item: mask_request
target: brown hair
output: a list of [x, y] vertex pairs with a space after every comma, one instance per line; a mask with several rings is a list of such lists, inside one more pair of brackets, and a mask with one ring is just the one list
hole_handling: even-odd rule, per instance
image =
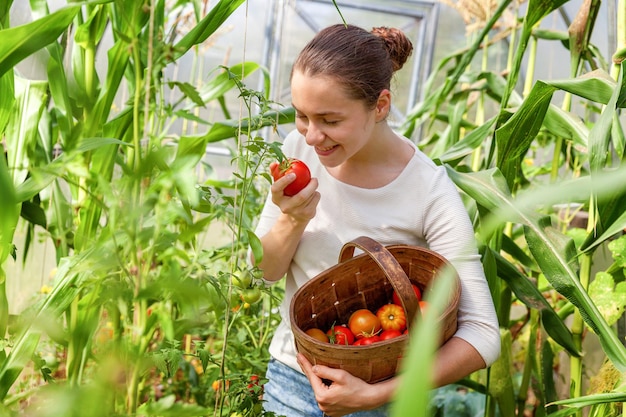
[[399, 70], [407, 61], [413, 49], [413, 45], [406, 35], [399, 29], [383, 27], [373, 28], [371, 33], [357, 26], [338, 24], [323, 29], [306, 45], [297, 58], [292, 69], [292, 73], [297, 70], [308, 76], [320, 75], [333, 77], [341, 83], [352, 98], [364, 101], [368, 107], [373, 107], [378, 99], [381, 91], [390, 88], [391, 79], [395, 71]]

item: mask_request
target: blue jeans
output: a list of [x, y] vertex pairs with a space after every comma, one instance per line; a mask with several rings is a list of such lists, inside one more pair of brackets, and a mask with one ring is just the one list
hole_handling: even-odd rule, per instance
[[[271, 358], [268, 365], [266, 377], [269, 381], [264, 386], [264, 393], [263, 398], [265, 411], [275, 412], [276, 416], [295, 417], [322, 417], [323, 415], [317, 404], [311, 385], [305, 375], [295, 370], [272, 358]], [[388, 417], [388, 406], [383, 406], [373, 410], [354, 413], [345, 417]]]

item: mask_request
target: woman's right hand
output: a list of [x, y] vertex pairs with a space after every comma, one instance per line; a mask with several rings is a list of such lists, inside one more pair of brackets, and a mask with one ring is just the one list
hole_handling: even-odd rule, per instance
[[316, 207], [320, 200], [320, 194], [317, 190], [318, 182], [316, 178], [311, 178], [311, 181], [299, 192], [293, 196], [284, 196], [284, 189], [296, 179], [295, 174], [290, 173], [275, 181], [271, 186], [270, 191], [272, 195], [272, 200], [280, 209], [282, 213], [288, 216], [293, 220], [299, 223], [306, 223], [314, 217], [316, 212]]

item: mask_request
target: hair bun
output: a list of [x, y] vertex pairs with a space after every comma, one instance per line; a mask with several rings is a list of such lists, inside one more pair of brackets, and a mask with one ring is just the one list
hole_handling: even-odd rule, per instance
[[408, 59], [412, 52], [413, 48], [412, 42], [409, 39], [401, 30], [395, 28], [383, 27], [376, 27], [371, 30], [371, 33], [379, 37], [384, 41], [390, 56], [390, 58], [393, 63], [393, 70], [396, 71], [402, 68]]

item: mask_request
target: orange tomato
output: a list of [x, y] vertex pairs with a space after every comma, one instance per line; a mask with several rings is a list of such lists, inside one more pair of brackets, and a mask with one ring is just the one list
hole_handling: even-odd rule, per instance
[[322, 342], [324, 342], [328, 343], [329, 339], [326, 333], [320, 329], [318, 328], [311, 328], [307, 330], [306, 329], [305, 333], [310, 336]]
[[394, 304], [386, 304], [379, 308], [376, 314], [380, 321], [383, 331], [388, 330], [396, 330], [400, 332], [404, 331], [407, 321], [406, 316], [404, 310], [401, 306]]
[[367, 309], [359, 309], [352, 313], [348, 322], [348, 326], [357, 339], [377, 334], [381, 329], [381, 323], [379, 318], [371, 311]]

